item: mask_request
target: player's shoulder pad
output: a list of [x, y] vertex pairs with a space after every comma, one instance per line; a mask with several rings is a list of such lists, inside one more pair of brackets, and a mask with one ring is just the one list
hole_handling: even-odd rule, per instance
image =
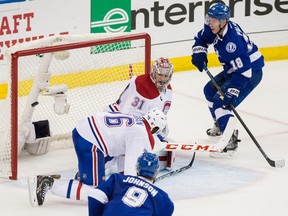
[[153, 99], [159, 96], [160, 94], [157, 88], [148, 75], [140, 75], [135, 79], [136, 91], [142, 96], [148, 99]]
[[226, 33], [229, 38], [229, 40], [232, 40], [230, 41], [238, 44], [242, 44], [240, 45], [244, 44], [242, 43], [246, 44], [246, 41], [243, 40], [243, 32], [239, 25], [231, 21], [229, 21], [228, 24], [228, 29], [227, 33]]
[[228, 30], [225, 34], [225, 36], [223, 48], [227, 52], [227, 56], [229, 59], [233, 59], [240, 56], [244, 55], [245, 57], [247, 54], [247, 45], [245, 40], [243, 40], [243, 38], [240, 27], [237, 24], [230, 21], [229, 20]]

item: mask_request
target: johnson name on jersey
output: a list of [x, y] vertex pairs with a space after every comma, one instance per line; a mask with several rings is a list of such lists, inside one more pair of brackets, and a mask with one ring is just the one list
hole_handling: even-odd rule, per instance
[[[153, 184], [141, 177], [114, 174], [109, 177], [107, 181], [100, 185], [96, 189], [92, 189], [89, 193], [88, 201], [90, 202], [89, 207], [89, 213], [93, 213], [93, 215], [100, 215], [101, 211], [103, 211], [103, 216], [105, 215], [109, 216], [114, 215], [119, 215], [120, 211], [128, 215], [153, 215], [158, 216], [163, 215], [168, 216], [173, 214], [174, 206], [172, 202], [169, 198], [166, 192], [165, 192]], [[112, 200], [112, 194], [114, 195]]]

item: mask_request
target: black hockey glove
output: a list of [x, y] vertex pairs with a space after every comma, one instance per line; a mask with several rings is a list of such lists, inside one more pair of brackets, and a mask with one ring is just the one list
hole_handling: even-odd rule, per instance
[[196, 46], [192, 48], [192, 61], [191, 59], [192, 64], [196, 66], [200, 72], [202, 72], [204, 68], [204, 62], [207, 66], [208, 61], [207, 56], [207, 48], [205, 47], [200, 46]]

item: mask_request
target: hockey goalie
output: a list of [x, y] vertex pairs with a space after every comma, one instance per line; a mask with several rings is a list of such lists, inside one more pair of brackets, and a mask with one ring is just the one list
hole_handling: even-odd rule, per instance
[[[172, 78], [173, 72], [173, 66], [171, 62], [168, 58], [161, 57], [156, 59], [152, 66], [150, 74], [146, 74], [132, 77], [128, 85], [120, 95], [118, 99], [115, 103], [109, 105], [106, 111], [115, 112], [119, 112], [131, 114], [138, 118], [142, 118], [150, 109], [155, 108], [163, 111], [167, 115], [171, 105], [172, 99], [172, 88], [170, 84]], [[171, 151], [160, 151], [158, 155], [160, 162], [160, 170], [166, 168], [171, 169], [173, 164], [175, 160], [175, 152]], [[169, 134], [168, 123], [165, 128], [158, 134], [159, 139], [164, 142], [166, 141]]]

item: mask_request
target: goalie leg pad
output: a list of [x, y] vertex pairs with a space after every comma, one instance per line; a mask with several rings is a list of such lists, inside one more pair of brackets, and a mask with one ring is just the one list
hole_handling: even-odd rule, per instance
[[50, 143], [50, 137], [46, 137], [48, 138], [44, 138], [35, 140], [35, 142], [31, 143], [25, 143], [24, 148], [28, 153], [35, 155], [40, 155], [45, 154], [49, 151]]
[[167, 154], [167, 164], [166, 169], [171, 170], [173, 167], [173, 165], [175, 161], [175, 153], [177, 152], [173, 151], [168, 151]]
[[175, 163], [175, 151], [160, 151], [158, 154], [160, 168], [160, 172], [162, 170], [171, 170], [173, 167], [174, 161]]

